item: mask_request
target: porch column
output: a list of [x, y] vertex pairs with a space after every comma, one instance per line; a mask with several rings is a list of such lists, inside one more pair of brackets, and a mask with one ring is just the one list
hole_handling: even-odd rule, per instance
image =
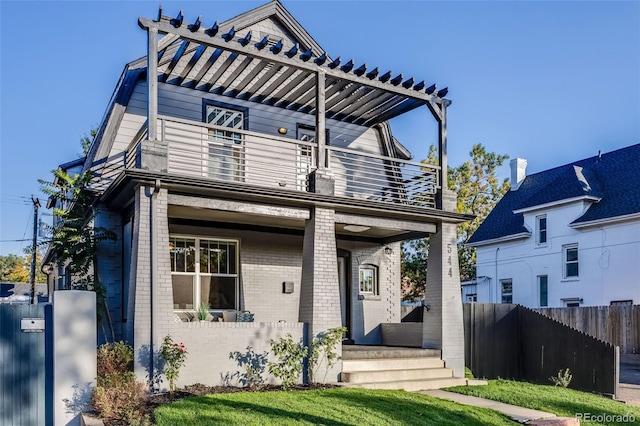
[[129, 312], [127, 327], [132, 336], [135, 355], [135, 372], [139, 380], [145, 381], [151, 379], [157, 371], [157, 352], [164, 336], [168, 333], [172, 318], [172, 294], [170, 262], [168, 250], [169, 242], [167, 208], [167, 190], [160, 187], [158, 182], [156, 186], [137, 186], [135, 194], [135, 205], [130, 282]]
[[[422, 348], [440, 349], [447, 368], [453, 368], [455, 377], [464, 377], [464, 338], [463, 319], [456, 237], [456, 225], [451, 223], [440, 223], [436, 233], [430, 235], [429, 250], [429, 262], [425, 295], [425, 303], [427, 307], [424, 312]], [[455, 209], [456, 201], [456, 195], [453, 191], [442, 189], [443, 210], [451, 211]]]
[[[306, 223], [303, 245], [303, 259], [299, 311], [299, 321], [309, 324], [305, 344], [310, 346], [313, 339], [318, 334], [331, 328], [340, 327], [342, 323], [341, 318], [339, 283], [337, 264], [337, 255], [335, 231], [335, 211], [331, 209], [315, 208], [311, 210], [311, 218]], [[338, 364], [326, 374], [326, 382], [336, 382], [342, 366]], [[323, 380], [325, 368], [320, 365], [318, 380]], [[342, 349], [339, 344], [336, 351], [341, 355]]]

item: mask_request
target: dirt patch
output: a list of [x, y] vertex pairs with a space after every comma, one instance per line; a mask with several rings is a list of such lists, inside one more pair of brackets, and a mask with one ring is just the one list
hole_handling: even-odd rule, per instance
[[[182, 388], [170, 393], [160, 393], [149, 396], [144, 407], [144, 411], [154, 423], [152, 414], [155, 409], [162, 405], [167, 404], [189, 397], [198, 396], [202, 396], [210, 394], [236, 393], [243, 392], [260, 392], [281, 391], [283, 387], [274, 385], [268, 385], [256, 388], [224, 386], [209, 386], [198, 383]], [[332, 384], [313, 384], [311, 385], [297, 385], [289, 389], [291, 391], [303, 391], [319, 389], [327, 389], [340, 387]], [[105, 426], [128, 426], [127, 421], [112, 420], [110, 421], [104, 421]]]

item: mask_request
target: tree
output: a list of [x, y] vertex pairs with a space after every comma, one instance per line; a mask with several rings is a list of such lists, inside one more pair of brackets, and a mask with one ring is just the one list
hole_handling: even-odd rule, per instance
[[[448, 167], [448, 178], [447, 187], [457, 193], [456, 212], [477, 216], [472, 221], [461, 224], [457, 227], [458, 247], [458, 252], [461, 280], [475, 279], [475, 249], [465, 246], [464, 242], [471, 236], [501, 198], [510, 189], [508, 178], [499, 183], [497, 176], [497, 170], [510, 156], [488, 152], [482, 144], [474, 144], [469, 154], [471, 158], [458, 167]], [[402, 248], [403, 299], [408, 300], [416, 300], [422, 298], [426, 284], [426, 275], [428, 259], [428, 238], [405, 243]], [[437, 148], [431, 144], [427, 159], [423, 160], [424, 163], [437, 164]]]
[[473, 220], [459, 225], [457, 229], [459, 262], [460, 266], [460, 277], [462, 281], [476, 278], [475, 263], [475, 249], [468, 247], [464, 244], [480, 225], [511, 186], [507, 178], [500, 183], [496, 175], [498, 169], [510, 156], [488, 152], [482, 144], [474, 144], [469, 154], [471, 158], [458, 167], [449, 169], [448, 188], [457, 192], [457, 201], [456, 212], [475, 215]]
[[98, 306], [102, 307], [113, 339], [113, 330], [106, 299], [105, 289], [99, 280], [97, 256], [99, 243], [103, 241], [115, 241], [116, 235], [113, 231], [93, 225], [95, 214], [93, 203], [96, 199], [90, 189], [90, 183], [93, 176], [91, 172], [87, 171], [71, 176], [62, 169], [53, 170], [54, 181], [39, 180], [43, 192], [54, 201], [53, 213], [56, 218], [53, 225], [46, 227], [49, 237], [40, 242], [40, 246], [48, 246], [56, 263], [64, 265], [68, 272], [71, 289], [95, 290]]
[[[31, 256], [30, 254], [23, 257], [15, 254], [11, 254], [7, 255], [0, 255], [0, 282], [30, 283], [30, 272]], [[46, 275], [40, 271], [40, 267], [42, 260], [42, 254], [38, 251], [36, 254], [36, 283], [46, 283]]]

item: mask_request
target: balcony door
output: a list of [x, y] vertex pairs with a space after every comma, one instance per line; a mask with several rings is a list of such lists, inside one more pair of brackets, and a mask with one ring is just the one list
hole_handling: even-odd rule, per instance
[[207, 158], [206, 165], [206, 176], [212, 179], [231, 181], [244, 181], [244, 139], [242, 133], [234, 130], [244, 130], [246, 119], [246, 110], [231, 108], [225, 104], [205, 104], [205, 122], [218, 127], [208, 129], [208, 139], [206, 143]]

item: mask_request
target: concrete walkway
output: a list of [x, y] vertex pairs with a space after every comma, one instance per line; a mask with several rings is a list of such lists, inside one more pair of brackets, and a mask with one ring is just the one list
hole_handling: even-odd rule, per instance
[[453, 401], [461, 404], [491, 409], [505, 414], [515, 421], [522, 423], [526, 423], [534, 420], [556, 418], [554, 414], [507, 404], [477, 397], [464, 395], [441, 390], [429, 390], [417, 392], [429, 396]]

